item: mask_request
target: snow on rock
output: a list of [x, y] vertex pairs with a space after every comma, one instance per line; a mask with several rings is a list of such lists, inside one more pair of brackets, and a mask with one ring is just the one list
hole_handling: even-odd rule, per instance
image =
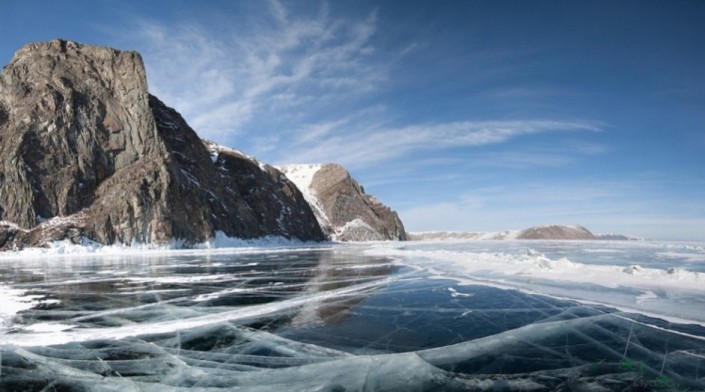
[[373, 196], [365, 193], [363, 189], [356, 180], [352, 178], [349, 172], [341, 166], [336, 164], [298, 164], [278, 167], [301, 191], [314, 212], [322, 228], [331, 239], [343, 241], [365, 241], [406, 240], [406, 234], [401, 221], [396, 213]]
[[283, 173], [294, 183], [303, 195], [305, 199], [311, 207], [323, 231], [329, 235], [333, 240], [337, 240], [337, 234], [332, 226], [323, 206], [317, 197], [315, 189], [310, 188], [314, 175], [321, 169], [322, 165], [318, 164], [305, 164], [303, 165], [289, 165], [276, 167]]
[[226, 153], [234, 155], [246, 159], [255, 164], [263, 171], [267, 171], [267, 169], [272, 167], [272, 166], [249, 155], [239, 150], [224, 146], [211, 141], [203, 139], [203, 143], [209, 152], [214, 165], [216, 163], [221, 153]]
[[293, 164], [291, 165], [278, 166], [279, 170], [286, 174], [289, 179], [296, 184], [305, 195], [313, 195], [309, 190], [315, 175], [321, 169], [323, 165], [319, 164]]

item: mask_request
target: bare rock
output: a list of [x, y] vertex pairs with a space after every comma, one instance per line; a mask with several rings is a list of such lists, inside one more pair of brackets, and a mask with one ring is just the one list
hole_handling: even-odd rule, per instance
[[24, 46], [3, 70], [0, 80], [0, 201], [0, 249], [45, 245], [47, 241], [85, 237], [104, 244], [140, 242], [161, 244], [178, 238], [188, 245], [204, 241], [220, 231], [232, 237], [248, 238], [275, 235], [304, 240], [320, 240], [324, 238], [313, 214], [298, 190], [275, 169], [263, 171], [255, 164], [224, 155], [213, 161], [209, 150], [178, 113], [148, 93], [145, 71], [140, 54], [60, 40]]

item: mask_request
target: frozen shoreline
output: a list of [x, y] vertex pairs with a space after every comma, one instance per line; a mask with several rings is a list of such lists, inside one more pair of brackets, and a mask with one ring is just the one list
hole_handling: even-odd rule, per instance
[[129, 244], [103, 245], [86, 239], [80, 244], [74, 244], [67, 240], [53, 242], [46, 248], [27, 248], [17, 251], [10, 251], [0, 252], [0, 263], [4, 260], [33, 259], [51, 257], [89, 257], [112, 256], [157, 255], [180, 254], [178, 255], [209, 253], [209, 254], [224, 253], [263, 252], [281, 250], [292, 251], [332, 246], [335, 242], [326, 241], [322, 242], [307, 242], [283, 237], [271, 236], [252, 239], [244, 239], [228, 237], [224, 233], [219, 231], [214, 238], [206, 242], [185, 247], [182, 240], [174, 240], [165, 244], [149, 244], [137, 243]]

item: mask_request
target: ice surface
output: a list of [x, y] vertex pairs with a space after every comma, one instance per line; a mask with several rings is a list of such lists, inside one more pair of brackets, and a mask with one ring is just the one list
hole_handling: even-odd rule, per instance
[[0, 258], [0, 390], [175, 391], [311, 391], [616, 390], [703, 390], [705, 386], [705, 329], [702, 325], [703, 294], [701, 258], [705, 250], [700, 244], [510, 241], [506, 242], [303, 244], [234, 247], [223, 237], [208, 248], [184, 251], [122, 249], [94, 250], [89, 253]]
[[433, 244], [419, 243], [412, 246], [401, 245], [379, 246], [366, 250], [366, 254], [398, 257], [402, 262], [437, 278], [451, 279], [470, 284], [483, 284], [516, 289], [559, 297], [612, 306], [682, 322], [705, 323], [705, 313], [698, 310], [705, 308], [705, 264], [692, 261], [705, 255], [703, 248], [695, 247], [686, 252], [665, 261], [662, 250], [672, 248], [673, 244], [595, 241], [515, 241], [507, 243], [486, 245], [480, 242], [437, 243]]
[[18, 312], [30, 309], [36, 305], [35, 298], [25, 296], [25, 291], [12, 288], [2, 284], [0, 284], [0, 332], [4, 332], [6, 326]]

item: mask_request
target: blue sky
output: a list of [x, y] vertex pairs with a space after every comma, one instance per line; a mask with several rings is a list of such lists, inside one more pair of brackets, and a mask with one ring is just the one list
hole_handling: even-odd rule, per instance
[[70, 1], [0, 0], [0, 62], [5, 65], [19, 47], [30, 42], [59, 38], [140, 51], [146, 63], [151, 92], [179, 111], [201, 136], [241, 150], [273, 164], [338, 162], [347, 166], [368, 191], [398, 210], [408, 230], [496, 231], [549, 223], [582, 224], [595, 232], [616, 232], [661, 239], [705, 240], [705, 2], [701, 1], [299, 1]]

